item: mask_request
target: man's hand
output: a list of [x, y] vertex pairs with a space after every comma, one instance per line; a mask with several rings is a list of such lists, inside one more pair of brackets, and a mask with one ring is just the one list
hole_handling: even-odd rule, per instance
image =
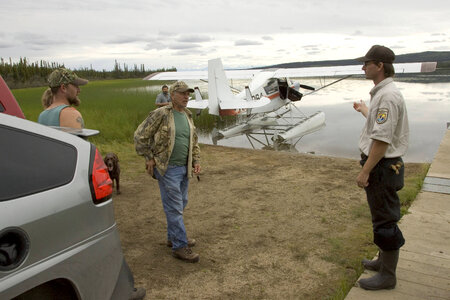
[[359, 101], [361, 102], [355, 102], [353, 103], [353, 107], [356, 111], [362, 113], [366, 118], [368, 113], [368, 108], [365, 103], [361, 100]]
[[361, 170], [356, 179], [356, 180], [358, 187], [363, 188], [368, 186], [369, 185], [368, 181], [370, 173], [368, 173], [363, 170]]
[[146, 167], [145, 165], [146, 171], [147, 173], [153, 177], [154, 176], [153, 171], [154, 167], [156, 164], [154, 159], [153, 159], [146, 161]]
[[194, 167], [194, 174], [197, 175], [201, 172], [201, 168], [200, 164], [195, 164]]

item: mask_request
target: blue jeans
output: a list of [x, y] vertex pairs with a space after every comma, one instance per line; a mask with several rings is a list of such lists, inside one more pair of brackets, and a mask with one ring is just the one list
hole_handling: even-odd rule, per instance
[[173, 250], [185, 247], [187, 246], [187, 237], [183, 219], [183, 213], [188, 201], [188, 188], [189, 180], [187, 176], [187, 170], [186, 166], [173, 166], [169, 165], [164, 177], [160, 175], [155, 167], [154, 172], [155, 176], [158, 181], [163, 207], [166, 215], [167, 225], [167, 239], [172, 242]]

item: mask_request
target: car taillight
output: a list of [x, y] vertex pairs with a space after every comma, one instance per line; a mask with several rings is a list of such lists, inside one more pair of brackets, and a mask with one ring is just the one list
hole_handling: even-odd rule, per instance
[[98, 204], [111, 199], [112, 195], [112, 180], [111, 180], [106, 166], [99, 152], [95, 146], [91, 144], [91, 154], [89, 172], [89, 181], [93, 202], [96, 204]]

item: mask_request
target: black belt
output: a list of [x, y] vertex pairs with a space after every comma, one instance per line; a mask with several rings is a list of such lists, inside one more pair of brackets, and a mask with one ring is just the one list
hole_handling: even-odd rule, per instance
[[[401, 157], [394, 157], [390, 158], [382, 157], [384, 158], [380, 159], [379, 163], [385, 161], [396, 161], [401, 160]], [[365, 162], [368, 158], [368, 156], [363, 153], [361, 153], [361, 161]]]

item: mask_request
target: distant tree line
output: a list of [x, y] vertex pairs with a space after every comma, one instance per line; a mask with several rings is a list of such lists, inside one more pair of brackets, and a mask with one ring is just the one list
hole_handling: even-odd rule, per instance
[[[64, 64], [53, 62], [50, 63], [43, 60], [36, 62], [29, 62], [27, 58], [22, 58], [17, 62], [13, 62], [11, 58], [7, 60], [0, 58], [0, 74], [6, 82], [10, 88], [17, 88], [43, 86], [47, 84], [46, 80], [49, 74], [55, 69], [61, 67], [65, 67]], [[113, 71], [107, 71], [104, 69], [101, 71], [94, 70], [91, 65], [90, 68], [71, 69], [79, 76], [91, 80], [121, 79], [132, 78], [143, 78], [148, 75], [155, 72], [176, 71], [176, 67], [168, 68], [162, 68], [154, 70], [146, 69], [143, 63], [139, 65], [135, 64], [131, 67], [124, 63], [121, 64], [115, 60]]]

